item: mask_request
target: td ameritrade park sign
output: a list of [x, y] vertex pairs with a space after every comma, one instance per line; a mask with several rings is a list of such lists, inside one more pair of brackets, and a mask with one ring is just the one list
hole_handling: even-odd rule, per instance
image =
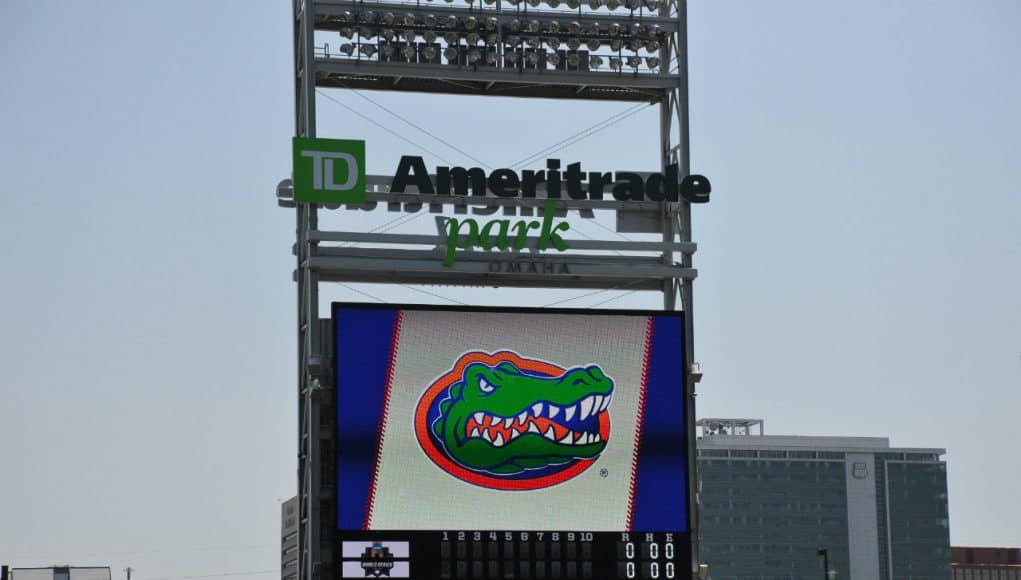
[[[480, 168], [438, 166], [431, 177], [422, 157], [406, 155], [401, 157], [390, 186], [390, 193], [416, 193], [426, 195], [545, 199], [541, 220], [492, 220], [481, 225], [473, 218], [447, 220], [443, 232], [446, 237], [445, 266], [453, 265], [456, 249], [479, 248], [485, 250], [520, 250], [525, 248], [530, 230], [538, 230], [537, 248], [542, 251], [552, 248], [563, 252], [569, 246], [560, 234], [571, 229], [567, 222], [553, 219], [558, 200], [598, 200], [611, 199], [621, 202], [674, 202], [707, 203], [710, 197], [711, 184], [705, 176], [694, 174], [681, 177], [677, 164], [669, 164], [662, 173], [609, 172], [583, 171], [580, 161], [564, 165], [557, 159], [547, 159], [545, 169], [516, 171], [508, 168], [500, 168], [487, 172]], [[365, 173], [365, 141], [349, 140], [293, 138], [293, 193], [295, 201], [301, 203], [366, 204]]]

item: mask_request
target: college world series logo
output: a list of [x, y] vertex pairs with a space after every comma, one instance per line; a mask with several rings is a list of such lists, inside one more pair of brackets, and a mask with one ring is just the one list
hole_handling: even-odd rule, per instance
[[365, 181], [365, 141], [309, 138], [293, 138], [293, 194], [295, 202], [320, 203], [366, 203]]
[[423, 450], [437, 466], [454, 477], [478, 486], [500, 490], [531, 490], [549, 487], [576, 477], [594, 463], [604, 449], [610, 436], [610, 409], [615, 383], [596, 364], [566, 369], [546, 361], [523, 357], [510, 350], [491, 353], [469, 352], [459, 357], [450, 370], [439, 377], [425, 390], [417, 405], [414, 419], [416, 436]]

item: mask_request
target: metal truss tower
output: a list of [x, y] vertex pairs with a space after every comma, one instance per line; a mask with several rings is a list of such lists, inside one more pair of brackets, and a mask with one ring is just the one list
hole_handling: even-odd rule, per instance
[[[295, 136], [316, 137], [316, 87], [458, 94], [659, 103], [660, 166], [677, 163], [681, 177], [690, 174], [686, 0], [466, 0], [467, 7], [435, 1], [293, 0]], [[298, 305], [299, 517], [299, 577], [303, 580], [332, 580], [332, 540], [336, 496], [333, 481], [332, 410], [329, 332], [317, 312], [321, 281], [614, 289], [623, 287], [662, 292], [664, 309], [685, 311], [686, 366], [693, 369], [693, 333], [692, 266], [691, 203], [628, 203], [628, 210], [638, 209], [661, 237], [662, 243], [597, 240], [581, 243], [589, 250], [613, 250], [604, 254], [577, 256], [573, 275], [561, 277], [487, 271], [483, 259], [469, 257], [457, 268], [443, 268], [436, 259], [436, 239], [422, 236], [319, 231], [317, 205], [293, 203], [278, 191], [280, 206], [295, 207]], [[689, 473], [695, 474], [694, 387], [701, 374], [692, 372], [686, 387], [686, 419], [689, 431]], [[389, 194], [381, 179], [370, 178], [369, 203], [417, 203], [413, 196]], [[557, 207], [571, 209], [617, 209], [618, 217], [625, 207], [617, 201], [560, 200]], [[696, 490], [689, 486], [694, 563], [697, 572], [698, 519]], [[328, 246], [338, 242], [381, 243], [392, 249]], [[392, 250], [393, 244], [431, 245], [425, 250]], [[527, 200], [489, 200], [495, 205], [527, 205]], [[457, 201], [436, 199], [434, 203], [449, 204]]]

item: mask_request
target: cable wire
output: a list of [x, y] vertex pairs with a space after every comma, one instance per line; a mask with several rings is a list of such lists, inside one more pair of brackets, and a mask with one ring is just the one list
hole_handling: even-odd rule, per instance
[[594, 124], [570, 136], [511, 165], [511, 167], [520, 168], [534, 160], [558, 151], [597, 132], [638, 112], [648, 105], [645, 103], [639, 103]]
[[492, 166], [477, 158], [449, 142], [437, 136], [433, 133], [423, 128], [396, 112], [376, 101], [364, 95], [360, 92], [341, 83], [341, 86], [349, 90], [356, 95], [400, 120], [412, 127], [422, 132], [457, 152], [472, 160], [488, 169], [492, 170]]
[[386, 127], [380, 123], [374, 120], [328, 94], [317, 89], [316, 93], [333, 102], [343, 107], [354, 114], [380, 128], [394, 136], [431, 155], [451, 165], [455, 165], [455, 163], [443, 157], [422, 145], [415, 142]]
[[594, 308], [625, 297], [638, 291], [639, 290], [631, 290], [620, 295], [598, 302], [587, 307], [588, 308]]

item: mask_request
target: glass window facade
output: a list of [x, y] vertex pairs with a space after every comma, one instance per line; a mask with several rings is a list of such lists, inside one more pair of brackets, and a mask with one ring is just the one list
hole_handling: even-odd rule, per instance
[[889, 543], [892, 562], [892, 580], [946, 579], [951, 576], [946, 471], [945, 462], [907, 463], [886, 461], [887, 496], [889, 505]]
[[830, 567], [838, 571], [838, 578], [849, 578], [846, 485], [843, 462], [815, 460], [801, 461], [739, 458], [731, 450], [731, 459], [700, 458], [698, 466], [702, 483], [700, 512], [701, 530], [700, 559], [709, 564], [710, 575], [717, 580], [737, 579], [780, 580], [816, 577], [822, 570], [817, 550], [825, 547], [828, 551]]
[[711, 577], [718, 580], [743, 579], [770, 580], [816, 578], [823, 571], [817, 549], [827, 548], [830, 567], [838, 572], [838, 578], [850, 578], [851, 541], [848, 530], [848, 477], [860, 478], [871, 471], [875, 480], [876, 534], [867, 541], [877, 541], [879, 580], [948, 580], [952, 577], [948, 522], [946, 464], [934, 453], [875, 452], [874, 461], [862, 462], [860, 452], [850, 467], [845, 452], [794, 450], [783, 452], [732, 448], [727, 450], [700, 450], [698, 458], [700, 486], [700, 559], [709, 565]]

